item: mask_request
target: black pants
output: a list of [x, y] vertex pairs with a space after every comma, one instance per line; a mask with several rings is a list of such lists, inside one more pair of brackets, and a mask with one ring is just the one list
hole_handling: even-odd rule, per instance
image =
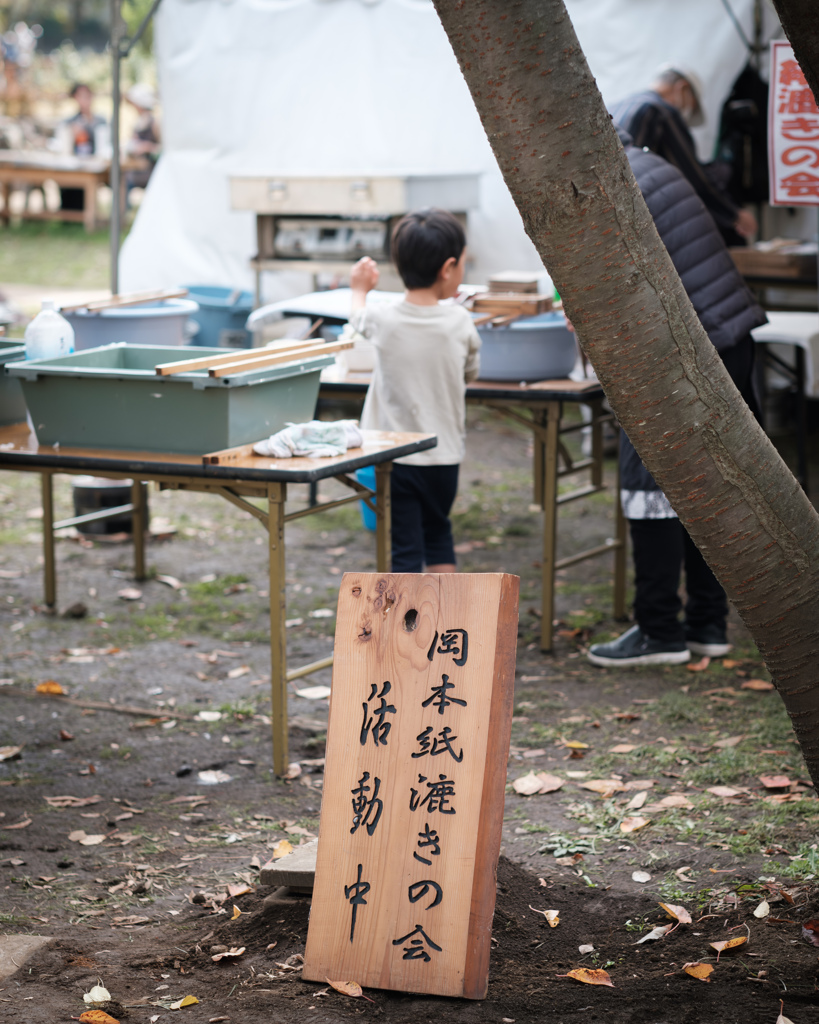
[[392, 540], [392, 571], [407, 573], [423, 572], [425, 565], [450, 564], [456, 562], [449, 513], [457, 493], [459, 465], [415, 466], [395, 463], [391, 475]]
[[[695, 632], [698, 627], [714, 624], [724, 627], [728, 609], [725, 593], [686, 531], [677, 519], [629, 519], [635, 566], [635, 591], [634, 616], [642, 631], [654, 640], [674, 641], [685, 639], [685, 627], [678, 617], [683, 606], [678, 593], [683, 564], [685, 569], [686, 583], [685, 625]], [[741, 395], [759, 420], [759, 406], [753, 388], [754, 343], [750, 336], [720, 355]]]
[[665, 642], [685, 639], [685, 628], [678, 615], [683, 606], [679, 596], [681, 570], [684, 564], [686, 581], [685, 623], [694, 633], [699, 627], [714, 624], [724, 627], [728, 611], [725, 593], [679, 520], [671, 519], [629, 520], [635, 567], [635, 591], [634, 616], [642, 631], [653, 639]]

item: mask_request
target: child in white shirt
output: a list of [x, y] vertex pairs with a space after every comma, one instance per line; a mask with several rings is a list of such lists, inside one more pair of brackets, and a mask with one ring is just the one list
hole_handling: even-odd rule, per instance
[[437, 434], [438, 447], [396, 460], [392, 473], [392, 572], [456, 572], [454, 547], [449, 514], [457, 492], [458, 471], [465, 447], [465, 385], [478, 377], [480, 339], [469, 315], [462, 306], [443, 302], [455, 296], [463, 279], [466, 238], [458, 220], [446, 211], [431, 208], [406, 215], [395, 228], [391, 244], [393, 261], [406, 287], [404, 299], [397, 305], [366, 307], [366, 294], [377, 285], [379, 273], [376, 263], [366, 256], [351, 270], [352, 325], [373, 343], [376, 355], [374, 372], [362, 413], [361, 428]]

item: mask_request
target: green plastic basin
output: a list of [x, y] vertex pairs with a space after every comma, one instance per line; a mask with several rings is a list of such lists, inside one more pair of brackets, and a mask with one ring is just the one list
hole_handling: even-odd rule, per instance
[[53, 359], [10, 363], [7, 372], [20, 382], [40, 445], [50, 445], [202, 454], [259, 440], [283, 428], [286, 423], [312, 420], [318, 395], [321, 369], [333, 362], [334, 356], [328, 355], [214, 379], [204, 370], [164, 377], [155, 375], [156, 364], [207, 355], [225, 355], [225, 349], [147, 346], [118, 343]]

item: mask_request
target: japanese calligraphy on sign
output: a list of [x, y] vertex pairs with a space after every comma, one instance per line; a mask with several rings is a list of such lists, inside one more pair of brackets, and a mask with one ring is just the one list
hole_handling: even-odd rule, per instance
[[769, 145], [770, 201], [772, 205], [807, 206], [819, 205], [819, 108], [789, 43], [785, 41], [776, 41], [771, 44], [771, 70], [769, 102]]
[[346, 574], [342, 582], [337, 620], [333, 685], [316, 875], [303, 977], [322, 981], [327, 977], [354, 977], [361, 985], [480, 999], [486, 991], [496, 862], [499, 850], [511, 715], [517, 624], [518, 579], [505, 574], [423, 575]]

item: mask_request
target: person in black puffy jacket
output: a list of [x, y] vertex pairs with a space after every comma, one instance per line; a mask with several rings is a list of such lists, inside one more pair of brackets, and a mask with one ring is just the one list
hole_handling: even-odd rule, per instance
[[[725, 629], [728, 609], [725, 593], [624, 433], [620, 431], [621, 503], [630, 528], [635, 568], [634, 626], [612, 643], [591, 645], [587, 658], [601, 667], [687, 662], [692, 654], [721, 658], [731, 650]], [[766, 316], [749, 291], [730, 256], [717, 227], [701, 199], [679, 171], [656, 154], [633, 146], [629, 135], [618, 128], [631, 168], [658, 230], [700, 320], [743, 398], [758, 416], [758, 407], [752, 384], [754, 345], [750, 330], [766, 322]], [[683, 607], [678, 593], [682, 566], [686, 575], [686, 600], [682, 622], [678, 616]]]

